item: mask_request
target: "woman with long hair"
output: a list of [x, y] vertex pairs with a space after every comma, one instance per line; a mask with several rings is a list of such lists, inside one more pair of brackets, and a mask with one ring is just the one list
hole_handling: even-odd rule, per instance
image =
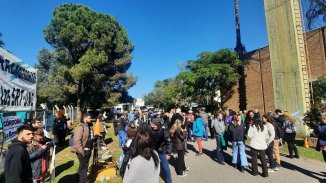
[[275, 130], [274, 126], [271, 122], [270, 117], [266, 116], [268, 115], [263, 115], [262, 120], [264, 124], [267, 129], [268, 135], [268, 139], [266, 140], [267, 144], [267, 147], [266, 152], [269, 162], [270, 168], [269, 172], [279, 171], [278, 170], [275, 160], [273, 156], [274, 141], [275, 137]]
[[252, 174], [255, 176], [259, 175], [258, 174], [258, 167], [257, 160], [258, 154], [262, 165], [263, 177], [268, 177], [267, 163], [265, 150], [267, 149], [267, 144], [266, 140], [268, 139], [268, 132], [266, 128], [260, 118], [256, 117], [253, 121], [254, 123], [250, 125], [250, 127], [248, 131], [248, 136], [250, 139], [251, 154], [252, 160]]
[[236, 169], [237, 167], [238, 161], [238, 157], [240, 154], [240, 162], [241, 168], [240, 170], [243, 174], [245, 167], [249, 166], [248, 165], [248, 163], [245, 151], [244, 137], [245, 135], [245, 125], [242, 121], [241, 115], [237, 114], [233, 116], [233, 123], [229, 125], [229, 129], [232, 134], [232, 151], [233, 149], [232, 156], [232, 164], [233, 164]]
[[[285, 130], [285, 134], [284, 139], [288, 144], [289, 158], [293, 159], [294, 158], [292, 157], [298, 158], [299, 160], [299, 156], [298, 151], [295, 145], [296, 130], [295, 127], [296, 119], [287, 111], [286, 111], [283, 113], [285, 117], [285, 120], [283, 124], [284, 125], [283, 128]], [[293, 155], [293, 150], [295, 154], [294, 156]]]
[[132, 143], [134, 150], [131, 155], [131, 157], [126, 169], [123, 180], [124, 183], [159, 183], [160, 165], [159, 158], [157, 152], [153, 150], [150, 138], [150, 134], [146, 131], [140, 130], [137, 134]]
[[185, 162], [185, 156], [184, 158], [185, 152], [185, 144], [187, 135], [186, 130], [182, 128], [183, 122], [184, 121], [176, 120], [171, 129], [170, 130], [170, 136], [172, 137], [173, 147], [177, 152], [178, 156], [176, 162], [176, 172], [178, 176], [185, 176], [187, 175], [185, 172], [187, 168], [186, 169]]

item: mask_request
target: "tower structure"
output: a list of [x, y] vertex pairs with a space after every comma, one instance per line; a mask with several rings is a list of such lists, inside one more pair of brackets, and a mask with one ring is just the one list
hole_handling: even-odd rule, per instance
[[300, 111], [301, 116], [310, 108], [310, 92], [307, 61], [306, 57], [301, 15], [299, 0], [264, 0], [265, 14], [267, 27], [269, 47], [272, 71], [275, 108], [278, 108], [292, 112]]
[[[234, 0], [235, 9], [235, 13], [236, 33], [236, 46], [234, 50], [238, 53], [241, 61], [244, 62], [245, 60], [246, 49], [245, 48], [241, 41], [240, 23], [239, 10], [239, 5], [238, 0]], [[239, 109], [242, 110], [246, 110], [247, 108], [246, 88], [245, 79], [244, 66], [239, 66], [237, 69], [238, 74], [239, 72], [240, 78], [238, 82], [239, 100]]]

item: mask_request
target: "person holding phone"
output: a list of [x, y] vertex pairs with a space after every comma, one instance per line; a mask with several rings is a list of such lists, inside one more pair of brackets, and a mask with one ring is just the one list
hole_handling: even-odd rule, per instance
[[48, 142], [44, 144], [41, 142], [43, 142], [44, 134], [43, 129], [39, 128], [34, 131], [34, 138], [31, 144], [28, 145], [28, 151], [32, 169], [33, 177], [33, 182], [39, 182], [45, 180], [45, 178], [47, 171], [46, 161], [47, 159], [47, 150], [51, 147], [52, 143]]

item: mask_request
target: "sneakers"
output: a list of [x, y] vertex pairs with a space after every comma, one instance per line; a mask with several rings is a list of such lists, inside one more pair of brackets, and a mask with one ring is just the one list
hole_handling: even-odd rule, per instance
[[178, 175], [178, 177], [183, 177], [187, 176], [187, 175], [184, 171], [182, 175]]
[[203, 153], [197, 153], [196, 156], [203, 156]]
[[189, 171], [190, 168], [191, 167], [187, 166], [185, 171]]
[[270, 173], [274, 173], [275, 172], [274, 169], [268, 169], [269, 174]]
[[276, 167], [279, 168], [283, 167], [279, 164], [277, 163], [276, 163]]
[[224, 161], [217, 161], [219, 164], [224, 165], [225, 165]]
[[245, 169], [245, 167], [243, 166], [241, 166], [240, 171], [242, 173], [244, 173]]
[[298, 155], [294, 155], [295, 158], [300, 159], [300, 156]]

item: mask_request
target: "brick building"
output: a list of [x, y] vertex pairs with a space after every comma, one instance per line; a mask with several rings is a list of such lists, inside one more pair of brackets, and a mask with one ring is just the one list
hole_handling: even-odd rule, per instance
[[[257, 109], [262, 112], [275, 111], [274, 102], [273, 83], [272, 79], [271, 64], [269, 53], [269, 46], [262, 48], [249, 52], [250, 63], [245, 69], [246, 82], [247, 100], [247, 109]], [[307, 49], [306, 51], [308, 60], [307, 64], [309, 68], [311, 76], [310, 81], [314, 81], [319, 77], [326, 74], [326, 26], [309, 32], [305, 34]], [[230, 109], [239, 110], [239, 99], [238, 90], [235, 88], [235, 92], [232, 97], [225, 105]], [[234, 86], [237, 88], [239, 86]]]

